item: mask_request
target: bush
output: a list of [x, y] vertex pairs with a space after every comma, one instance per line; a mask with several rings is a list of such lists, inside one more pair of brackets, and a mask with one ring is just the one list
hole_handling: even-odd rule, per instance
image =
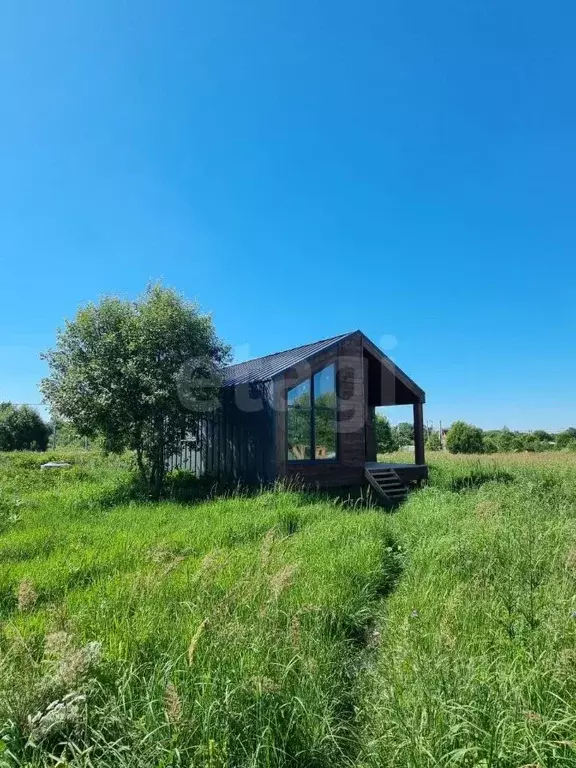
[[479, 428], [462, 421], [457, 421], [453, 423], [448, 432], [446, 442], [448, 450], [452, 453], [463, 453], [467, 454], [484, 452], [484, 448], [483, 431]]
[[494, 453], [498, 452], [499, 448], [496, 440], [492, 437], [485, 437], [483, 441], [484, 447], [484, 453]]
[[376, 414], [375, 421], [375, 428], [377, 451], [379, 453], [396, 451], [399, 447], [399, 444], [386, 417], [380, 414]]
[[0, 404], [0, 451], [32, 450], [39, 451], [45, 451], [48, 445], [50, 430], [36, 411], [28, 405], [18, 406], [7, 402]]
[[414, 444], [414, 429], [413, 424], [406, 422], [401, 422], [395, 426], [393, 432], [400, 448], [401, 447], [408, 446]]
[[556, 437], [556, 447], [559, 449], [567, 448], [572, 441], [576, 440], [576, 428], [570, 426], [566, 431], [559, 433]]
[[426, 441], [426, 449], [430, 451], [437, 451], [442, 450], [442, 443], [440, 438], [437, 432], [431, 432], [428, 437]]

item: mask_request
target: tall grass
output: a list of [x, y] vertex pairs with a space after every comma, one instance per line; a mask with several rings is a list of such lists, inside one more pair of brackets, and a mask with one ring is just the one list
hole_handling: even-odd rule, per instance
[[414, 768], [437, 766], [503, 767], [576, 765], [576, 470], [574, 462], [563, 457], [495, 457], [470, 459], [432, 458], [432, 485], [412, 497], [391, 521], [392, 530], [409, 552], [403, 579], [387, 604], [381, 627], [382, 639], [378, 664], [365, 678], [365, 766], [390, 765]]
[[0, 766], [135, 766], [289, 767], [362, 766], [505, 768], [576, 765], [576, 456], [432, 457], [431, 484], [413, 494], [393, 516], [281, 487], [250, 496], [238, 493], [195, 504], [135, 500], [131, 471], [123, 459], [109, 460], [86, 454], [68, 456], [75, 466], [61, 472], [40, 472], [38, 455], [0, 456]]
[[358, 676], [365, 660], [381, 598], [393, 587], [401, 565], [385, 516], [376, 511], [350, 507], [294, 491], [272, 490], [252, 497], [236, 495], [194, 505], [134, 502], [129, 500], [130, 474], [122, 462], [72, 456], [72, 469], [42, 473], [37, 455], [0, 456], [2, 526], [0, 546], [0, 765], [12, 766], [70, 765], [79, 766], [323, 766], [352, 763], [359, 750], [357, 721]]

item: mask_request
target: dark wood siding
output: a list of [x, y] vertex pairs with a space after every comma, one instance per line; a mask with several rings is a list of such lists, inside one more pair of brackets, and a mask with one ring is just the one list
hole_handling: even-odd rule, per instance
[[191, 426], [181, 444], [181, 448], [168, 462], [169, 469], [185, 469], [199, 476], [206, 475], [233, 482], [257, 483], [272, 481], [275, 476], [273, 431], [274, 427], [270, 383], [259, 383], [223, 389], [220, 407], [214, 412], [190, 415]]

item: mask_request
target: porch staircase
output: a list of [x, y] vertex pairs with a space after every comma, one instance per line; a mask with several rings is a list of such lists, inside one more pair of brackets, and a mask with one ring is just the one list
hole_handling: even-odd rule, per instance
[[375, 468], [371, 469], [365, 468], [365, 475], [377, 498], [386, 506], [390, 508], [402, 502], [406, 497], [408, 493], [408, 488], [403, 482], [397, 473], [391, 468]]

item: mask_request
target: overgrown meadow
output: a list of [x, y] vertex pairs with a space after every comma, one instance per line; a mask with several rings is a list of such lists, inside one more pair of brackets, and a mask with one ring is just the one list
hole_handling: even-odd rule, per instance
[[186, 766], [334, 765], [353, 761], [358, 749], [356, 714], [358, 674], [383, 596], [393, 587], [400, 568], [385, 516], [378, 512], [279, 489], [252, 496], [237, 495], [196, 504], [130, 502], [130, 473], [121, 463], [76, 454], [72, 470], [40, 471], [38, 454], [2, 456], [2, 532], [0, 536], [0, 606], [2, 622], [0, 669], [0, 759], [5, 765]]
[[192, 503], [169, 501], [155, 503], [136, 498], [128, 461], [79, 452], [68, 456], [74, 467], [60, 471], [39, 471], [46, 454], [0, 454], [0, 766], [362, 766], [468, 766], [472, 768], [576, 765], [576, 455], [512, 455], [462, 459], [431, 454], [431, 482], [391, 515], [365, 504], [335, 500], [280, 487], [253, 495], [237, 493]]

